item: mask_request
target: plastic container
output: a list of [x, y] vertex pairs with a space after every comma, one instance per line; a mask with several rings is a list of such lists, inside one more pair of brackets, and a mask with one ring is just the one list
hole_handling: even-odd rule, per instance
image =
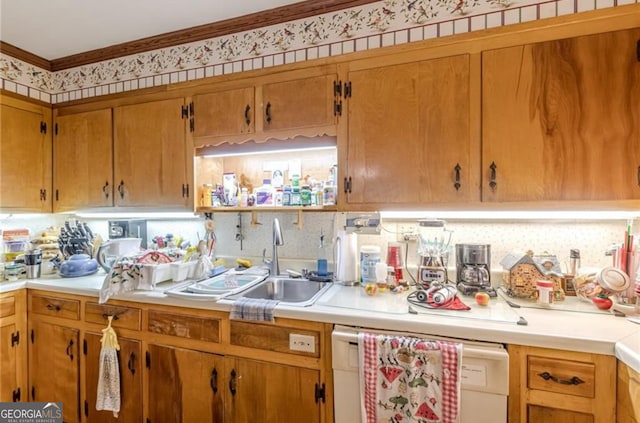
[[380, 262], [380, 254], [381, 250], [379, 246], [371, 245], [362, 245], [360, 248], [360, 263], [361, 281], [363, 284], [370, 283], [377, 283], [376, 272], [376, 264]]
[[241, 197], [240, 206], [243, 207], [247, 207], [248, 205], [248, 197], [249, 199], [248, 189], [245, 187], [244, 186], [241, 190]]
[[257, 188], [255, 192], [256, 198], [256, 206], [273, 206], [273, 190], [270, 179], [264, 179], [261, 187]]
[[542, 304], [549, 305], [554, 302], [553, 283], [552, 281], [542, 280], [538, 280], [536, 283], [536, 288], [538, 292], [537, 303]]

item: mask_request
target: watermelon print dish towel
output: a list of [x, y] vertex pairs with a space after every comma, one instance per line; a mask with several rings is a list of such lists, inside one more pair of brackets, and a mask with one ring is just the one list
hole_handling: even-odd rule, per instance
[[362, 417], [364, 423], [458, 423], [462, 351], [462, 344], [442, 341], [433, 341], [410, 337], [365, 333], [360, 333], [358, 339]]

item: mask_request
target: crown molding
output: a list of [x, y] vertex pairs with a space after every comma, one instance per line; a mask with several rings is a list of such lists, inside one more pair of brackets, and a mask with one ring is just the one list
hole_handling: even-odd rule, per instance
[[22, 61], [46, 70], [51, 72], [51, 62], [41, 57], [31, 53], [5, 42], [0, 40], [0, 52]]
[[50, 71], [58, 71], [120, 57], [193, 42], [241, 32], [309, 17], [317, 15], [350, 8], [375, 2], [379, 0], [308, 0], [268, 10], [221, 21], [149, 37], [64, 57], [50, 61]]

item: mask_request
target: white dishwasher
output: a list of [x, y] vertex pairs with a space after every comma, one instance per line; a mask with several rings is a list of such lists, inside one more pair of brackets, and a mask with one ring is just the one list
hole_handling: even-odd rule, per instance
[[332, 334], [332, 352], [334, 383], [334, 407], [335, 423], [357, 423], [362, 421], [360, 391], [358, 349], [358, 332], [364, 332], [402, 336], [410, 336], [427, 339], [452, 341], [463, 343], [460, 406], [460, 423], [507, 423], [507, 402], [509, 378], [509, 356], [503, 345], [499, 344], [454, 339], [411, 333], [400, 333], [342, 326], [336, 325]]

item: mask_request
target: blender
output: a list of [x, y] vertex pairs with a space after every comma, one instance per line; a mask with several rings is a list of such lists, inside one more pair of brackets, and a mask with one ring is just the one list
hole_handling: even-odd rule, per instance
[[423, 289], [429, 289], [432, 283], [436, 282], [443, 285], [448, 283], [447, 264], [452, 231], [446, 229], [446, 221], [437, 219], [418, 220], [419, 229], [418, 248], [419, 263], [417, 283]]

